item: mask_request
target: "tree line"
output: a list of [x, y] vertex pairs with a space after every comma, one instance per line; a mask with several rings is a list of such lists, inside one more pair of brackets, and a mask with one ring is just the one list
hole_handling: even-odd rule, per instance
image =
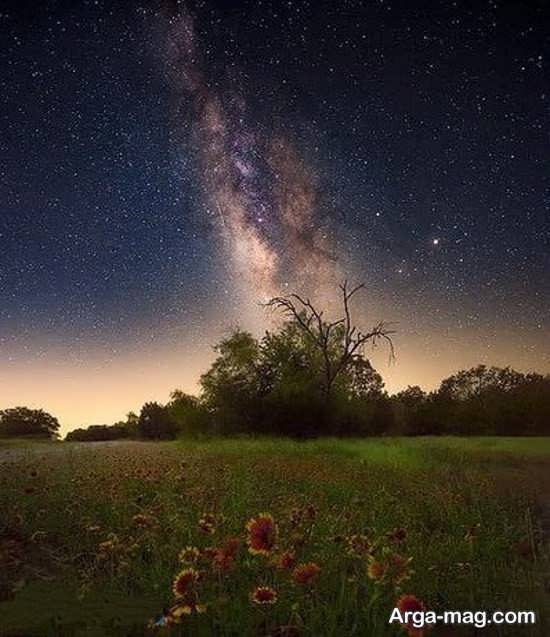
[[[145, 403], [139, 414], [130, 412], [125, 420], [109, 425], [96, 425], [71, 431], [65, 439], [72, 441], [99, 441], [123, 439], [170, 439], [180, 436], [254, 434], [286, 435], [296, 437], [323, 435], [347, 436], [416, 435], [550, 435], [550, 376], [534, 373], [524, 374], [509, 368], [479, 366], [459, 372], [445, 379], [436, 391], [426, 392], [417, 386], [411, 386], [393, 395], [386, 393], [381, 377], [365, 358], [346, 378], [342, 378], [328, 406], [318, 384], [297, 353], [286, 351], [288, 333], [285, 328], [281, 333], [267, 335], [259, 341], [246, 332], [237, 331], [217, 345], [218, 356], [201, 380], [202, 393], [198, 398], [176, 389], [165, 406], [155, 402]], [[0, 411], [0, 437], [57, 438], [59, 426], [57, 419], [44, 411], [18, 407]], [[270, 368], [275, 348], [279, 362], [277, 369]]]
[[[479, 366], [459, 372], [443, 380], [437, 390], [427, 393], [415, 385], [393, 395], [387, 394], [382, 378], [365, 355], [367, 345], [385, 344], [393, 357], [392, 328], [382, 321], [365, 331], [359, 330], [352, 321], [351, 301], [362, 286], [349, 289], [346, 282], [341, 287], [341, 316], [330, 320], [308, 299], [295, 294], [271, 299], [266, 307], [283, 313], [284, 320], [278, 329], [266, 332], [259, 340], [247, 331], [236, 329], [214, 347], [216, 355], [212, 365], [200, 378], [200, 395], [195, 397], [176, 389], [165, 406], [155, 402], [145, 403], [139, 414], [129, 413], [126, 420], [110, 425], [99, 425], [74, 430], [67, 435], [67, 440], [111, 440], [125, 438], [168, 439], [183, 435], [214, 435], [263, 434], [308, 437], [322, 435], [346, 436], [413, 435], [550, 435], [550, 375], [524, 374], [509, 368]], [[55, 435], [59, 427], [57, 420], [42, 410], [15, 409], [0, 411], [0, 435]]]

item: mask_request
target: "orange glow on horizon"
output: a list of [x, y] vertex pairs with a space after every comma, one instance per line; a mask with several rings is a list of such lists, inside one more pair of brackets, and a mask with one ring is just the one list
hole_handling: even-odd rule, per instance
[[[0, 368], [1, 408], [24, 405], [34, 408], [42, 408], [56, 416], [60, 421], [62, 435], [75, 428], [98, 424], [110, 424], [124, 418], [129, 411], [139, 412], [144, 402], [154, 400], [163, 403], [167, 402], [171, 391], [177, 388], [197, 394], [199, 375], [207, 369], [214, 356], [211, 346], [205, 344], [193, 346], [158, 344], [109, 356], [98, 350], [84, 362], [72, 360], [66, 351], [53, 351], [38, 362], [22, 361], [5, 364]], [[383, 348], [365, 352], [385, 380], [387, 389], [391, 394], [410, 384], [419, 385], [427, 391], [436, 388], [442, 379], [455, 372], [481, 363], [505, 366], [510, 364], [520, 371], [535, 371], [546, 373], [550, 371], [550, 357], [542, 342], [527, 348], [521, 346], [501, 332], [492, 339], [486, 335], [466, 335], [450, 340], [439, 335], [421, 339], [418, 335], [398, 334], [396, 340], [397, 359], [389, 366], [387, 352]]]

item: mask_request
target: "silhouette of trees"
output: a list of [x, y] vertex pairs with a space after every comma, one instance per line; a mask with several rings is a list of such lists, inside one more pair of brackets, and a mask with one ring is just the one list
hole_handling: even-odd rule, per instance
[[[168, 439], [177, 435], [261, 433], [302, 437], [321, 435], [354, 436], [387, 435], [550, 435], [550, 377], [534, 373], [524, 374], [509, 368], [479, 366], [457, 372], [442, 381], [438, 389], [426, 394], [419, 386], [410, 386], [390, 397], [385, 390], [383, 379], [365, 356], [365, 345], [386, 342], [393, 358], [392, 330], [382, 321], [364, 332], [354, 324], [350, 303], [364, 285], [350, 288], [346, 281], [340, 286], [341, 312], [334, 320], [325, 320], [325, 314], [308, 299], [295, 294], [272, 298], [266, 306], [283, 312], [287, 318], [276, 330], [268, 331], [259, 339], [239, 328], [215, 345], [216, 358], [200, 379], [201, 394], [196, 397], [174, 389], [166, 406], [152, 401], [143, 405], [139, 416], [130, 412], [125, 422], [77, 430], [68, 435], [67, 440], [106, 440], [128, 437]], [[6, 436], [41, 432], [49, 436], [58, 429], [57, 420], [43, 412], [16, 408], [0, 412], [0, 430]]]
[[256, 411], [259, 388], [258, 383], [259, 343], [248, 331], [236, 330], [214, 347], [217, 356], [209, 370], [201, 376], [200, 381], [202, 392], [202, 399], [207, 409], [214, 418], [215, 429], [223, 432], [234, 433], [251, 429], [258, 415]]
[[548, 435], [550, 431], [550, 377], [532, 373], [524, 374], [509, 368], [489, 367], [481, 365], [467, 370], [462, 370], [443, 380], [438, 390], [426, 395], [417, 387], [411, 387], [392, 397], [395, 431], [403, 434], [422, 435], [429, 434], [482, 435]]
[[111, 425], [91, 425], [86, 428], [78, 428], [73, 430], [67, 434], [65, 440], [70, 441], [88, 442], [138, 438], [138, 416], [133, 412], [129, 412], [126, 417], [126, 420], [117, 422]]
[[350, 308], [350, 299], [362, 286], [349, 290], [346, 282], [341, 286], [343, 317], [331, 322], [324, 321], [323, 314], [309, 301], [294, 295], [288, 298], [278, 297], [268, 302], [266, 306], [284, 310], [289, 317], [278, 330], [266, 333], [259, 341], [249, 333], [238, 329], [215, 347], [217, 356], [211, 367], [201, 378], [201, 398], [210, 415], [216, 431], [232, 433], [245, 432], [276, 433], [295, 436], [307, 436], [323, 434], [348, 435], [379, 433], [384, 429], [391, 414], [381, 377], [363, 355], [364, 345], [383, 339], [388, 342], [392, 353], [391, 330], [382, 322], [364, 334], [353, 325]]
[[67, 434], [65, 440], [68, 441], [90, 442], [95, 441], [109, 441], [113, 440], [126, 439], [130, 437], [130, 433], [124, 422], [120, 422], [112, 425], [92, 425], [86, 428], [80, 428], [73, 430]]
[[550, 379], [537, 374], [523, 374], [508, 367], [502, 368], [480, 365], [468, 370], [461, 371], [442, 381], [434, 400], [440, 425], [444, 432], [462, 434], [515, 435], [539, 432], [550, 427]]
[[178, 433], [185, 435], [194, 435], [206, 432], [208, 429], [208, 414], [202, 402], [196, 397], [177, 389], [171, 393], [169, 402], [166, 407], [170, 415], [177, 424]]
[[170, 439], [175, 438], [178, 430], [177, 424], [167, 407], [165, 407], [156, 402], [149, 402], [144, 404], [141, 410], [138, 421], [138, 430], [140, 437], [148, 439]]
[[361, 356], [364, 346], [369, 343], [374, 345], [381, 340], [385, 340], [390, 348], [390, 353], [393, 357], [393, 344], [390, 335], [394, 333], [387, 323], [380, 322], [366, 332], [362, 332], [353, 324], [350, 305], [353, 296], [364, 287], [364, 283], [348, 290], [348, 284], [345, 280], [340, 287], [342, 300], [342, 316], [332, 321], [323, 320], [324, 311], [317, 309], [312, 303], [309, 298], [305, 299], [297, 294], [275, 297], [268, 301], [266, 305], [282, 311], [286, 315], [300, 328], [319, 352], [323, 374], [323, 391], [326, 402], [330, 402], [334, 385], [340, 374], [345, 374], [355, 359]]
[[55, 417], [41, 409], [31, 409], [21, 406], [12, 408], [6, 409], [0, 411], [0, 436], [9, 437], [30, 436], [44, 438], [54, 438], [58, 437], [59, 423]]

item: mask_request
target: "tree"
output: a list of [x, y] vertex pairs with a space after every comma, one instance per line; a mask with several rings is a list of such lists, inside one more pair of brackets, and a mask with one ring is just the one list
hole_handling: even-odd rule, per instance
[[361, 356], [355, 356], [350, 362], [346, 370], [342, 375], [345, 379], [345, 386], [351, 397], [358, 399], [378, 399], [384, 394], [384, 382], [380, 374], [374, 369], [369, 360]]
[[248, 332], [238, 329], [213, 348], [218, 355], [211, 367], [200, 379], [202, 400], [207, 410], [211, 413], [218, 428], [233, 433], [249, 430], [257, 419], [258, 395], [258, 370], [260, 349], [258, 341]]
[[416, 386], [410, 386], [394, 395], [392, 399], [396, 429], [394, 433], [401, 435], [423, 435], [437, 433], [437, 429], [432, 422], [431, 415], [431, 403], [429, 397], [420, 387]]
[[140, 414], [138, 422], [138, 430], [141, 437], [151, 439], [168, 439], [175, 438], [177, 431], [177, 424], [167, 408], [155, 402], [150, 402], [143, 405]]
[[326, 413], [321, 376], [322, 365], [319, 352], [304, 332], [293, 321], [287, 321], [275, 332], [266, 332], [260, 343], [257, 369], [258, 405], [259, 421], [258, 425], [261, 431], [301, 437], [310, 436], [323, 430]]
[[393, 358], [394, 351], [391, 336], [394, 332], [387, 323], [380, 322], [365, 333], [353, 325], [350, 307], [351, 298], [364, 287], [363, 283], [349, 290], [346, 280], [340, 287], [342, 295], [342, 317], [330, 322], [323, 320], [324, 312], [317, 309], [309, 299], [305, 299], [297, 294], [292, 294], [288, 297], [278, 296], [267, 302], [267, 306], [280, 310], [304, 332], [321, 355], [323, 374], [323, 391], [326, 403], [330, 402], [334, 385], [340, 375], [347, 372], [355, 359], [360, 356], [366, 343], [376, 344], [381, 340], [386, 341], [390, 348], [390, 354]]
[[[308, 321], [305, 313], [299, 315], [299, 321], [292, 317], [274, 331], [268, 331], [259, 342], [249, 333], [238, 329], [216, 346], [217, 356], [211, 367], [201, 378], [201, 400], [209, 411], [219, 430], [225, 433], [250, 432], [274, 433], [303, 437], [322, 434], [347, 435], [381, 431], [388, 423], [388, 406], [382, 378], [363, 355], [362, 344], [368, 341], [352, 325], [348, 302], [351, 294], [342, 286], [346, 317], [343, 323], [327, 329], [320, 312], [322, 337], [328, 339], [323, 349], [303, 326]], [[337, 371], [330, 381], [327, 396], [327, 358], [330, 372]]]
[[198, 398], [177, 389], [170, 394], [170, 401], [166, 406], [170, 414], [177, 424], [179, 431], [185, 434], [192, 435], [207, 432], [209, 423], [208, 412]]
[[508, 367], [502, 368], [480, 365], [467, 370], [463, 370], [443, 380], [433, 400], [437, 420], [443, 425], [448, 432], [460, 434], [507, 435], [544, 434], [548, 429], [548, 420], [550, 416], [550, 382], [539, 374], [523, 374]]
[[0, 436], [33, 436], [47, 438], [54, 438], [58, 437], [59, 423], [55, 417], [41, 409], [30, 409], [26, 407], [15, 407], [0, 411]]
[[124, 424], [126, 429], [128, 433], [128, 438], [134, 438], [138, 437], [139, 433], [139, 416], [135, 412], [131, 411], [126, 414], [126, 420]]

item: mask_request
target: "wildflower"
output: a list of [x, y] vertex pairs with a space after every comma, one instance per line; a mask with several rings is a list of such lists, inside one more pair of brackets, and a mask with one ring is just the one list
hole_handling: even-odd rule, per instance
[[388, 557], [387, 566], [388, 564], [387, 573], [391, 582], [395, 585], [397, 585], [410, 578], [411, 574], [411, 569], [409, 568], [412, 558], [403, 556], [397, 553], [393, 553]]
[[360, 534], [355, 534], [347, 537], [347, 554], [353, 557], [364, 557], [368, 555], [371, 551], [372, 547], [371, 543], [369, 539], [366, 535]]
[[267, 513], [261, 513], [255, 518], [250, 519], [246, 525], [246, 529], [248, 533], [247, 542], [249, 548], [249, 552], [253, 554], [269, 555], [275, 546], [277, 535], [277, 527], [273, 517]]
[[202, 557], [208, 560], [214, 560], [218, 551], [221, 550], [217, 547], [207, 547], [201, 550], [201, 557]]
[[384, 577], [385, 571], [385, 565], [381, 562], [372, 558], [369, 562], [367, 569], [367, 573], [369, 578], [376, 582], [382, 581]]
[[171, 607], [168, 614], [174, 623], [178, 623], [183, 616], [188, 616], [194, 614], [202, 614], [206, 612], [206, 605], [200, 603], [196, 594], [192, 592], [184, 594], [173, 607]]
[[175, 597], [183, 599], [193, 588], [199, 580], [199, 575], [198, 571], [192, 568], [186, 568], [179, 573], [174, 580], [172, 588]]
[[291, 570], [295, 567], [297, 562], [295, 553], [291, 551], [286, 551], [280, 555], [277, 564], [278, 568], [285, 570]]
[[277, 599], [277, 592], [273, 588], [266, 586], [259, 586], [254, 589], [250, 595], [250, 598], [253, 603], [261, 605], [271, 605], [276, 603]]
[[236, 555], [240, 547], [240, 540], [234, 537], [230, 537], [226, 541], [223, 547], [208, 547], [202, 550], [202, 556], [211, 561], [211, 565], [214, 570], [221, 572], [226, 572], [233, 569]]
[[321, 571], [321, 567], [315, 563], [305, 563], [297, 566], [292, 573], [292, 577], [295, 583], [306, 586], [312, 585], [319, 575]]
[[200, 555], [200, 552], [198, 548], [192, 546], [188, 546], [180, 551], [178, 558], [180, 562], [184, 564], [191, 563], [195, 563], [198, 559]]
[[217, 526], [217, 521], [215, 515], [211, 513], [205, 513], [199, 520], [199, 528], [205, 533], [210, 534], [214, 534], [216, 530]]
[[396, 586], [410, 578], [412, 572], [409, 565], [413, 558], [408, 558], [396, 553], [387, 553], [380, 559], [370, 559], [367, 571], [368, 577], [378, 583], [387, 583]]
[[[403, 617], [405, 613], [424, 612], [426, 608], [425, 604], [414, 595], [409, 594], [401, 596], [397, 601], [396, 606]], [[403, 627], [406, 630], [409, 637], [423, 637], [425, 634], [425, 629], [415, 627], [409, 622], [408, 624], [404, 624]]]

